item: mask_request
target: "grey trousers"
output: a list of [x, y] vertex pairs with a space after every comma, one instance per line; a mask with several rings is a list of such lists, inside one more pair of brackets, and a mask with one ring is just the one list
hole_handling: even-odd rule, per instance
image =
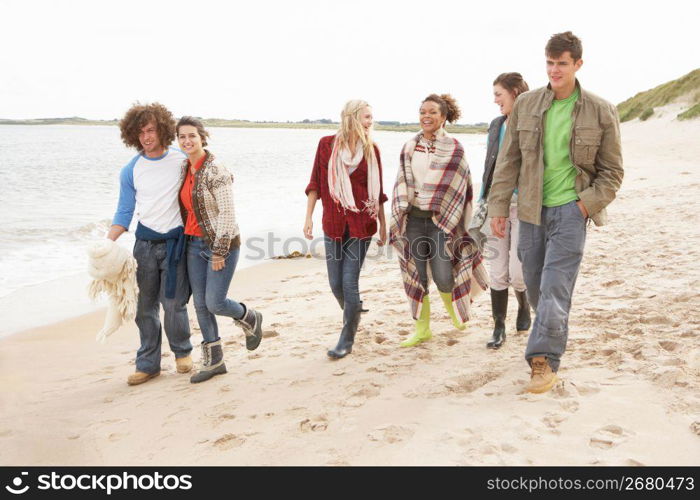
[[408, 241], [411, 255], [414, 259], [419, 276], [425, 290], [428, 291], [428, 276], [427, 265], [430, 263], [432, 277], [439, 291], [445, 293], [452, 293], [454, 286], [454, 278], [452, 272], [452, 264], [445, 247], [447, 235], [435, 225], [430, 217], [417, 217], [409, 214], [406, 227], [406, 237]]
[[186, 306], [189, 298], [190, 288], [187, 273], [186, 257], [180, 261], [177, 270], [177, 277], [175, 298], [171, 299], [165, 297], [165, 284], [167, 272], [166, 251], [166, 244], [136, 239], [133, 253], [138, 265], [137, 270], [137, 283], [139, 287], [139, 293], [135, 320], [139, 330], [141, 344], [136, 357], [136, 370], [147, 373], [154, 373], [160, 371], [162, 334], [162, 328], [159, 314], [160, 306], [163, 305], [165, 332], [171, 349], [178, 359], [190, 354], [192, 347], [190, 340], [190, 327]]
[[553, 371], [558, 371], [561, 357], [565, 352], [568, 336], [568, 321], [574, 289], [583, 254], [586, 235], [586, 221], [576, 203], [572, 202], [556, 207], [543, 207], [540, 226], [521, 221], [518, 245], [518, 255], [522, 263], [528, 300], [537, 313], [529, 337], [525, 357], [528, 361], [533, 357], [546, 356]]

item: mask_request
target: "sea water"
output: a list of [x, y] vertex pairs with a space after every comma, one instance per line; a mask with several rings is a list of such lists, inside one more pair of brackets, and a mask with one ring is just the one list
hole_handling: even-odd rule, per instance
[[[117, 126], [76, 126], [64, 125], [36, 126], [0, 125], [0, 201], [4, 210], [0, 225], [0, 334], [75, 315], [88, 309], [85, 290], [87, 262], [86, 248], [92, 241], [105, 237], [115, 211], [119, 192], [119, 172], [137, 153], [122, 144]], [[296, 251], [304, 253], [312, 247], [302, 235], [306, 206], [304, 190], [309, 180], [318, 140], [334, 131], [313, 129], [211, 128], [208, 148], [233, 172], [235, 208], [243, 242], [238, 268], [247, 267]], [[374, 138], [381, 151], [385, 192], [390, 199], [402, 146], [415, 133], [375, 131]], [[454, 134], [465, 148], [474, 184], [480, 184], [487, 136], [481, 134]], [[320, 200], [314, 216], [314, 238], [322, 238]], [[119, 244], [132, 248], [134, 241], [132, 231], [119, 238]], [[385, 210], [390, 214], [390, 201]]]

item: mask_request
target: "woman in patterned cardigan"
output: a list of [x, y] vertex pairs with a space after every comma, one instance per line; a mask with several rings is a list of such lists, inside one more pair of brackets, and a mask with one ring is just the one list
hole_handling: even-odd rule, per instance
[[[487, 277], [477, 245], [467, 232], [471, 218], [473, 193], [470, 173], [462, 145], [446, 133], [443, 125], [456, 121], [461, 113], [454, 99], [448, 94], [439, 95], [431, 94], [420, 104], [420, 118], [421, 132], [404, 145], [393, 196], [390, 241], [397, 250], [404, 286], [416, 324], [416, 330], [413, 336], [401, 343], [401, 347], [412, 347], [431, 338], [428, 264], [437, 289], [456, 329], [463, 330], [468, 319], [471, 299], [487, 288]], [[452, 303], [457, 306], [458, 317]]]
[[177, 135], [180, 147], [188, 156], [182, 167], [182, 185], [179, 198], [187, 239], [187, 262], [189, 279], [192, 290], [195, 309], [202, 335], [202, 368], [189, 379], [193, 383], [203, 382], [216, 375], [226, 373], [221, 342], [215, 315], [230, 316], [245, 331], [247, 350], [257, 349], [262, 337], [262, 314], [243, 304], [227, 298], [227, 292], [235, 270], [240, 251], [240, 235], [235, 216], [233, 197], [233, 175], [206, 149], [208, 134], [200, 120], [190, 117], [182, 117], [177, 125]]

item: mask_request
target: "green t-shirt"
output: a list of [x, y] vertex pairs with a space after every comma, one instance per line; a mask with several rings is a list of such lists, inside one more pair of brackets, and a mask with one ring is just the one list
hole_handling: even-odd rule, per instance
[[559, 100], [554, 100], [545, 117], [544, 144], [544, 156], [543, 205], [547, 207], [554, 207], [563, 205], [577, 199], [578, 195], [575, 190], [575, 181], [577, 172], [570, 158], [570, 144], [572, 124], [572, 113], [576, 102], [579, 96], [579, 91], [577, 87], [572, 95], [565, 99]]

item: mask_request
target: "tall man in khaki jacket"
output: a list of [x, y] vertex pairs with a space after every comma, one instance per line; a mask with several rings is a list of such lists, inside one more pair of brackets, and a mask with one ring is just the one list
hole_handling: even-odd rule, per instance
[[606, 207], [615, 197], [623, 177], [623, 172], [618, 114], [615, 106], [597, 96], [583, 90], [575, 76], [583, 64], [581, 41], [570, 32], [552, 35], [545, 49], [548, 86], [519, 95], [513, 108], [503, 145], [498, 159], [488, 200], [488, 209], [493, 235], [503, 237], [513, 189], [518, 188], [518, 215], [521, 222], [518, 246], [518, 255], [522, 263], [529, 301], [536, 310], [536, 317], [529, 338], [525, 356], [531, 367], [531, 378], [527, 391], [535, 393], [547, 392], [555, 385], [561, 357], [565, 351], [568, 335], [568, 320], [574, 288], [584, 250], [587, 220], [591, 218], [597, 226], [606, 223]]

